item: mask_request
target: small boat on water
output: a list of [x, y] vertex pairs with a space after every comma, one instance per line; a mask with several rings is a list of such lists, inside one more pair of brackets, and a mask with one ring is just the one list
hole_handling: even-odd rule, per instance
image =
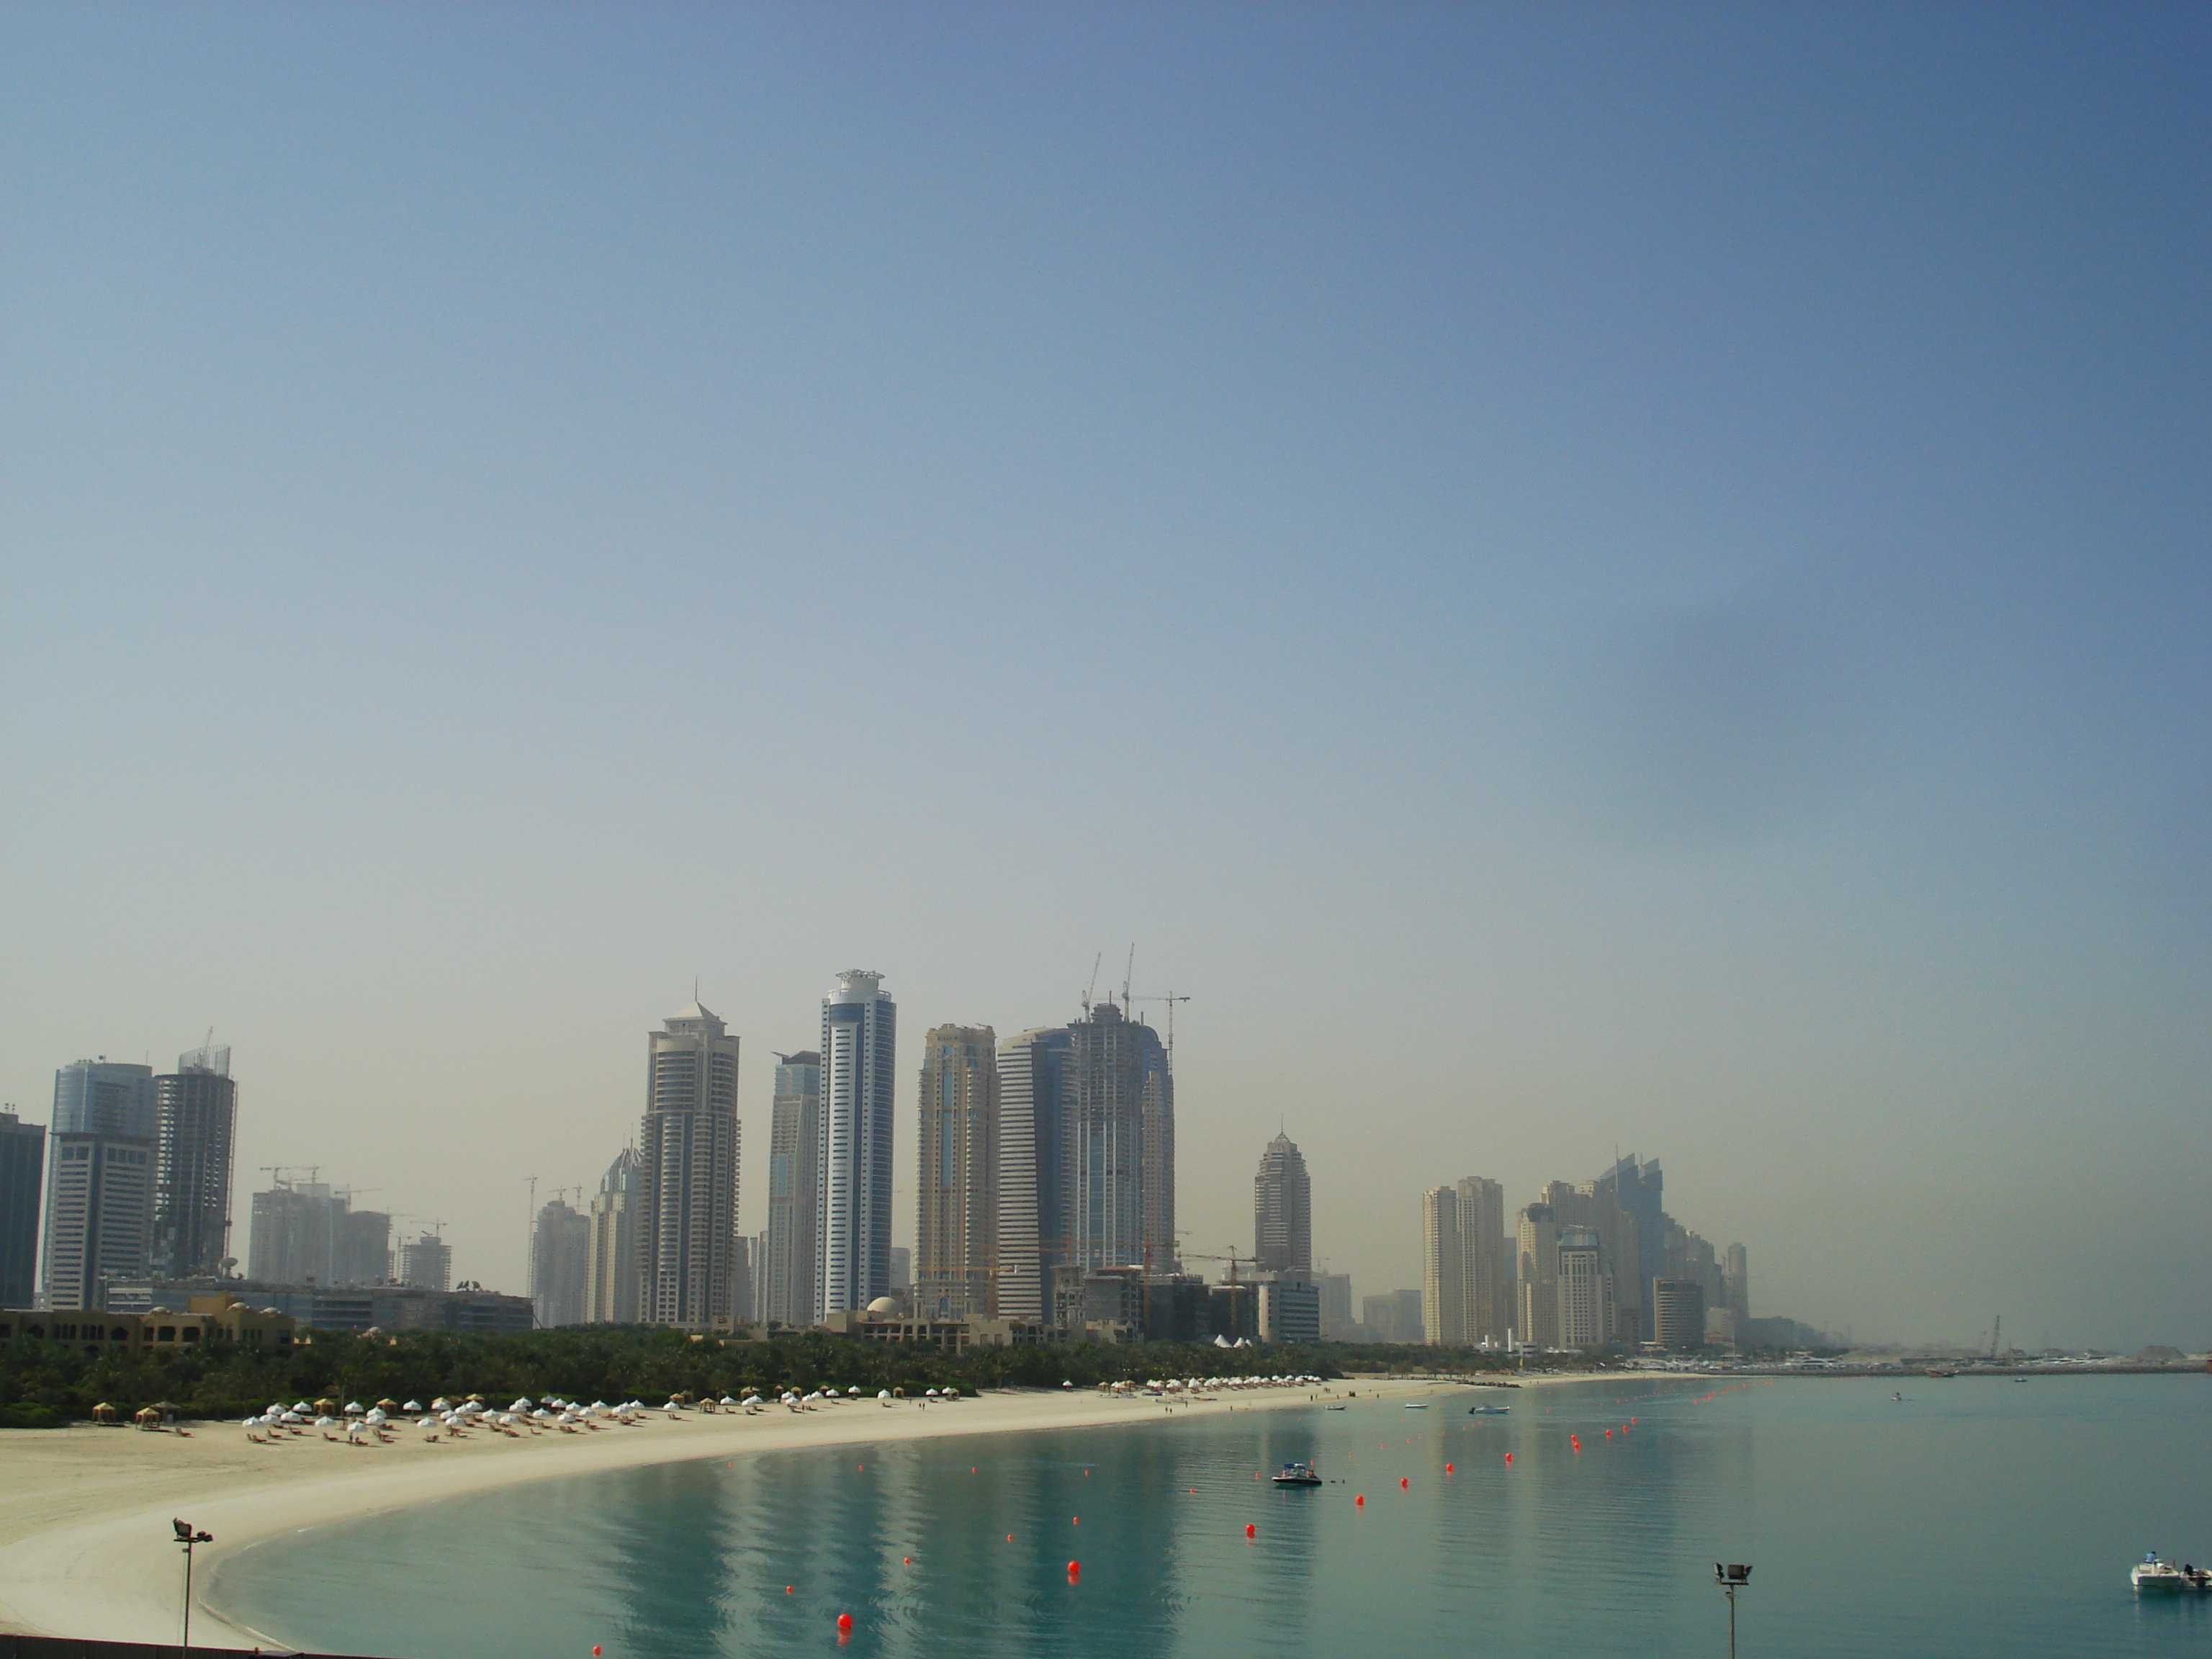
[[1502, 1415], [1510, 1413], [1510, 1407], [1504, 1405], [1478, 1405], [1468, 1407], [1468, 1414], [1480, 1415]]
[[1272, 1478], [1273, 1484], [1281, 1486], [1320, 1486], [1325, 1484], [1309, 1462], [1291, 1462], [1283, 1465], [1279, 1472]]
[[2165, 1593], [2174, 1592], [2212, 1593], [2212, 1571], [2185, 1563], [2178, 1567], [2162, 1559], [2154, 1550], [2130, 1571], [2132, 1587], [2139, 1592]]
[[1347, 1410], [1346, 1405], [1340, 1404], [1330, 1404], [1326, 1407], [1326, 1410], [1334, 1412]]
[[1406, 1402], [1403, 1408], [1408, 1410], [1425, 1410], [1429, 1408], [1429, 1402], [1425, 1401]]

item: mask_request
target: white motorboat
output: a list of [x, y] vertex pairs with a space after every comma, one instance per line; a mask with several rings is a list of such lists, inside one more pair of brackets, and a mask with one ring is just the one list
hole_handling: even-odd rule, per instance
[[2154, 1552], [2148, 1552], [2142, 1561], [2135, 1565], [2130, 1571], [2131, 1585], [2139, 1592], [2177, 1592], [2212, 1593], [2212, 1571], [2186, 1563], [2178, 1566], [2166, 1561]]
[[1407, 1402], [1403, 1408], [1408, 1410], [1425, 1410], [1429, 1408], [1429, 1402], [1425, 1401]]
[[1318, 1475], [1310, 1462], [1293, 1462], [1284, 1464], [1278, 1474], [1271, 1478], [1274, 1485], [1284, 1486], [1319, 1486], [1324, 1484], [1322, 1478]]

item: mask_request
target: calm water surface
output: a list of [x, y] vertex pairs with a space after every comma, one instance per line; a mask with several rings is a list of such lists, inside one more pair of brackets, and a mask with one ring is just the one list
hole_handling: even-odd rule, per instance
[[[2124, 1571], [2148, 1547], [2200, 1562], [2212, 1557], [2212, 1377], [1912, 1380], [1893, 1402], [1893, 1382], [1795, 1378], [1703, 1396], [1710, 1385], [1648, 1381], [1440, 1394], [1426, 1412], [1372, 1401], [1084, 1430], [781, 1453], [545, 1481], [288, 1536], [239, 1556], [217, 1577], [218, 1603], [302, 1648], [425, 1659], [700, 1659], [838, 1652], [836, 1615], [854, 1615], [847, 1655], [1325, 1659], [1383, 1654], [1712, 1656], [1725, 1650], [1725, 1607], [1710, 1579], [1715, 1559], [1755, 1565], [1739, 1607], [1741, 1653], [1808, 1659], [1882, 1655], [2212, 1656], [2212, 1598], [2137, 1603]], [[1253, 1478], [1291, 1458], [1311, 1459], [1337, 1485], [1285, 1492]], [[1510, 1417], [1470, 1417], [1469, 1403], [1502, 1400]]]

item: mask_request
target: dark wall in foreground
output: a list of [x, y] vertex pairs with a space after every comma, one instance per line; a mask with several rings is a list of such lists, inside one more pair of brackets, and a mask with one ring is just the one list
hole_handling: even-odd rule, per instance
[[0, 1659], [184, 1659], [188, 1651], [192, 1659], [252, 1659], [254, 1652], [266, 1659], [285, 1650], [272, 1649], [246, 1650], [204, 1647], [196, 1644], [188, 1650], [174, 1645], [106, 1642], [76, 1638], [15, 1635], [0, 1632]]

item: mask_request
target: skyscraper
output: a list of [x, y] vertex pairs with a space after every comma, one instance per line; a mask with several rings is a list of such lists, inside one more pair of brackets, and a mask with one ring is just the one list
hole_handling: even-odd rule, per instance
[[1519, 1332], [1521, 1341], [1542, 1348], [1559, 1347], [1558, 1224], [1550, 1206], [1539, 1202], [1524, 1206], [1520, 1214], [1517, 1232], [1517, 1288], [1519, 1301]]
[[1151, 1026], [1131, 1020], [1110, 1000], [1095, 1006], [1069, 1027], [1070, 1046], [1064, 1079], [1073, 1141], [1073, 1264], [1086, 1270], [1135, 1264], [1154, 1273], [1172, 1271], [1176, 1261], [1173, 1085], [1164, 1047]]
[[1620, 1208], [1616, 1188], [1602, 1178], [1577, 1186], [1557, 1181], [1547, 1183], [1540, 1198], [1550, 1208], [1556, 1228], [1584, 1227], [1597, 1233], [1601, 1254], [1600, 1269], [1610, 1280], [1614, 1309], [1613, 1324], [1601, 1340], [1634, 1347], [1642, 1339], [1643, 1328], [1638, 1283], [1644, 1273], [1636, 1219]]
[[1423, 1195], [1422, 1227], [1424, 1271], [1420, 1311], [1420, 1340], [1432, 1346], [1465, 1346], [1462, 1273], [1464, 1258], [1461, 1243], [1457, 1194], [1451, 1187], [1438, 1187]]
[[148, 1066], [108, 1062], [104, 1058], [75, 1062], [58, 1071], [48, 1161], [44, 1257], [45, 1291], [50, 1308], [102, 1308], [106, 1280], [144, 1278], [151, 1267], [155, 1182], [155, 1115], [153, 1075]]
[[45, 1170], [46, 1128], [44, 1125], [21, 1123], [14, 1109], [0, 1110], [0, 1308], [28, 1309], [33, 1305], [36, 1286], [35, 1268], [39, 1241], [40, 1202]]
[[[1638, 1316], [1635, 1335], [1640, 1340], [1655, 1334], [1656, 1313], [1652, 1287], [1654, 1278], [1664, 1272], [1668, 1221], [1663, 1205], [1663, 1175], [1658, 1159], [1640, 1162], [1633, 1152], [1618, 1160], [1591, 1184], [1595, 1193], [1609, 1195], [1632, 1225], [1636, 1250], [1632, 1269], [1625, 1262], [1615, 1270], [1620, 1278], [1616, 1297], [1624, 1311], [1633, 1307]], [[1632, 1295], [1627, 1287], [1626, 1279], [1632, 1271], [1636, 1282]]]
[[1502, 1344], [1513, 1323], [1513, 1246], [1506, 1228], [1507, 1215], [1502, 1183], [1485, 1177], [1467, 1177], [1456, 1183], [1461, 1252], [1462, 1328], [1468, 1346]]
[[150, 1138], [88, 1133], [55, 1133], [51, 1138], [44, 1260], [46, 1304], [52, 1309], [103, 1309], [106, 1281], [145, 1278], [150, 1264], [155, 1171], [154, 1144]]
[[532, 1235], [531, 1289], [535, 1324], [540, 1329], [585, 1323], [588, 1302], [588, 1269], [591, 1219], [556, 1195], [539, 1209]]
[[1064, 1077], [1072, 1040], [1065, 1028], [1029, 1030], [1000, 1041], [998, 1060], [1000, 1100], [997, 1307], [1000, 1317], [1035, 1322], [1047, 1316], [1052, 1272], [1066, 1261], [1072, 1246], [1073, 1145], [1068, 1128]]
[[920, 1080], [918, 1216], [915, 1259], [915, 1315], [925, 1319], [950, 1320], [990, 1316], [997, 1261], [1000, 1110], [995, 1032], [991, 1028], [944, 1025], [927, 1034]]
[[881, 974], [850, 969], [840, 975], [838, 988], [823, 999], [822, 1035], [823, 1160], [817, 1200], [818, 1315], [861, 1311], [890, 1290], [890, 1223], [895, 1078], [896, 1006], [881, 988]]
[[1312, 1268], [1310, 1179], [1303, 1155], [1285, 1133], [1279, 1133], [1264, 1150], [1254, 1182], [1255, 1264], [1257, 1272], [1310, 1274]]
[[399, 1249], [399, 1282], [404, 1285], [441, 1291], [452, 1288], [451, 1249], [440, 1236], [426, 1231], [415, 1239], [403, 1243]]
[[180, 1278], [220, 1274], [228, 1261], [236, 1088], [230, 1076], [230, 1048], [213, 1045], [180, 1054], [176, 1073], [154, 1078], [157, 1155], [153, 1268], [159, 1277]]
[[761, 1317], [794, 1327], [817, 1323], [817, 1209], [821, 1181], [821, 1065], [818, 1053], [806, 1051], [781, 1055], [775, 1076], [770, 1133], [768, 1221], [756, 1270], [760, 1280]]
[[1351, 1274], [1323, 1272], [1315, 1277], [1320, 1293], [1321, 1337], [1326, 1340], [1347, 1340], [1354, 1322]]
[[1743, 1243], [1736, 1243], [1727, 1246], [1723, 1260], [1723, 1281], [1725, 1291], [1725, 1304], [1735, 1324], [1740, 1326], [1750, 1317], [1748, 1291], [1747, 1253]]
[[641, 1320], [647, 1323], [703, 1330], [716, 1318], [734, 1317], [740, 1145], [737, 1095], [739, 1039], [727, 1035], [724, 1021], [696, 1001], [648, 1035], [648, 1094], [638, 1152], [641, 1174], [638, 1228]]
[[587, 1323], [629, 1324], [639, 1322], [640, 1268], [638, 1253], [640, 1162], [635, 1149], [624, 1148], [605, 1171], [589, 1205], [585, 1320]]
[[1611, 1278], [1603, 1269], [1599, 1237], [1595, 1228], [1570, 1224], [1559, 1230], [1556, 1247], [1557, 1317], [1559, 1346], [1586, 1349], [1611, 1342], [1613, 1333]]
[[52, 1129], [54, 1135], [92, 1133], [152, 1141], [157, 1131], [155, 1079], [149, 1066], [111, 1062], [102, 1058], [77, 1061], [57, 1072]]

